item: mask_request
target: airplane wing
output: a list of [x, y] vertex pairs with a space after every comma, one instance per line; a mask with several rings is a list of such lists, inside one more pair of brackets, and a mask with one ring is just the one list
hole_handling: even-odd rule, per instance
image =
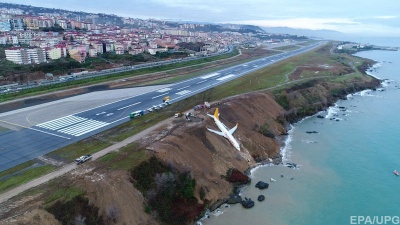
[[236, 126], [229, 130], [229, 133], [232, 134], [236, 131], [238, 124], [236, 124]]
[[224, 133], [217, 131], [207, 128], [208, 130], [221, 136], [225, 137]]

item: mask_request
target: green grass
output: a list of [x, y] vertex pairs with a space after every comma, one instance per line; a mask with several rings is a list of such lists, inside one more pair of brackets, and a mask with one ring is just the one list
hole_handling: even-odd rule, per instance
[[56, 158], [61, 158], [71, 162], [77, 158], [83, 155], [92, 154], [108, 147], [113, 144], [112, 142], [103, 140], [99, 140], [92, 137], [90, 137], [67, 146], [47, 154], [49, 156], [58, 159]]
[[[103, 132], [97, 135], [101, 139], [96, 139], [92, 138], [84, 140], [48, 154], [66, 159], [71, 161], [80, 156], [86, 154], [90, 154], [101, 150], [111, 145], [112, 143], [121, 141], [146, 129], [172, 116], [176, 112], [189, 110], [194, 105], [198, 104], [205, 101], [213, 101], [222, 99], [231, 96], [259, 90], [263, 90], [284, 84], [286, 79], [285, 75], [293, 71], [300, 65], [316, 64], [337, 65], [337, 61], [328, 55], [323, 53], [318, 53], [313, 51], [278, 63], [229, 82], [212, 89], [173, 104], [158, 112], [140, 117]], [[116, 153], [107, 156], [104, 160], [108, 158], [116, 157]], [[315, 77], [324, 77], [330, 74], [321, 74]], [[345, 76], [336, 79], [350, 79]]]
[[18, 175], [13, 176], [8, 179], [1, 182], [0, 183], [0, 193], [1, 193], [8, 190], [30, 181], [49, 173], [54, 170], [55, 167], [51, 165], [43, 165], [45, 166], [41, 166], [30, 169], [27, 170]]
[[67, 82], [44, 86], [41, 86], [29, 89], [25, 89], [18, 92], [9, 93], [0, 95], [0, 102], [3, 102], [25, 97], [28, 97], [43, 94], [50, 93], [56, 91], [96, 84], [113, 80], [126, 78], [139, 75], [161, 72], [165, 71], [178, 69], [182, 67], [186, 67], [195, 66], [199, 64], [208, 63], [215, 61], [229, 58], [234, 56], [238, 54], [237, 49], [231, 53], [226, 54], [207, 58], [202, 58], [195, 60], [184, 62], [166, 65], [158, 66], [150, 68], [145, 68], [138, 70], [130, 71], [96, 77], [86, 79]]
[[[178, 82], [183, 80], [192, 78], [201, 75], [214, 72], [223, 69], [240, 64], [255, 60], [256, 59], [277, 54], [279, 54], [278, 50], [277, 52], [269, 52], [269, 54], [263, 55], [258, 57], [254, 57], [250, 59], [246, 59], [226, 64], [208, 69], [195, 72], [180, 76], [176, 76], [171, 78], [167, 78], [149, 82], [145, 84], [148, 85], [156, 85], [161, 84]], [[201, 65], [197, 66], [197, 67], [201, 68], [202, 66]]]
[[[176, 112], [189, 110], [194, 105], [198, 104], [205, 101], [210, 101], [209, 99], [205, 99], [203, 94], [199, 94], [199, 95], [174, 103], [157, 112], [151, 114], [147, 114], [141, 117], [133, 119], [125, 123], [109, 129], [96, 135], [97, 138], [88, 138], [72, 144], [47, 154], [51, 157], [56, 158], [60, 158], [71, 162], [78, 157], [82, 155], [91, 154], [102, 150], [116, 142], [121, 141], [157, 124], [162, 121], [173, 116]], [[106, 157], [112, 158], [114, 156], [110, 155]]]
[[99, 161], [104, 163], [105, 164], [107, 168], [113, 169], [124, 170], [129, 170], [137, 166], [144, 161], [148, 160], [151, 157], [149, 153], [148, 155], [145, 150], [139, 150], [137, 145], [136, 143], [132, 143], [122, 148], [117, 152], [113, 152], [106, 155], [100, 158]]
[[46, 207], [57, 201], [63, 201], [65, 202], [77, 196], [85, 194], [83, 193], [85, 192], [81, 189], [76, 187], [65, 187], [67, 188], [63, 188], [56, 190], [57, 191], [51, 193], [45, 200], [44, 203], [45, 207]]
[[304, 46], [308, 46], [317, 42], [319, 41], [315, 40], [309, 39], [309, 40], [298, 43], [297, 45]]
[[33, 165], [34, 163], [34, 161], [30, 160], [32, 161], [28, 161], [24, 163], [23, 163], [11, 168], [4, 171], [1, 171], [0, 174], [0, 178], [5, 176], [10, 175], [17, 172], [25, 169]]
[[274, 48], [271, 49], [275, 50], [288, 51], [290, 51], [295, 50], [300, 48], [299, 46], [293, 45], [288, 45], [284, 46]]
[[[290, 83], [285, 83], [286, 75], [295, 70], [298, 66], [309, 65], [341, 65], [353, 62], [355, 66], [360, 65], [363, 59], [350, 57], [340, 58], [332, 56], [327, 53], [316, 50], [280, 62], [224, 84], [191, 97], [174, 103], [160, 111], [137, 118], [96, 135], [97, 138], [88, 138], [48, 154], [55, 158], [59, 157], [71, 161], [82, 155], [95, 153], [111, 145], [115, 142], [121, 141], [162, 121], [173, 116], [174, 112], [182, 112], [190, 109], [195, 105], [207, 101], [216, 101], [231, 96], [271, 88], [276, 93], [295, 84], [300, 84], [308, 81], [304, 80], [300, 80]], [[104, 163], [106, 168], [128, 170], [134, 167], [143, 161], [148, 159], [149, 155], [146, 151], [139, 148], [136, 143], [132, 143], [116, 152], [110, 153], [100, 158], [99, 162]], [[344, 82], [359, 77], [366, 78], [359, 71], [353, 73], [341, 76], [337, 76], [326, 74], [329, 77], [324, 77], [319, 75], [314, 79], [331, 79], [338, 82]], [[0, 173], [0, 177], [21, 170], [30, 166], [33, 162], [27, 162], [9, 170]], [[19, 184], [23, 183], [32, 178], [25, 175], [25, 180], [21, 180]], [[48, 173], [52, 170], [48, 168]]]
[[8, 131], [10, 129], [3, 127], [1, 127], [0, 125], [0, 132]]

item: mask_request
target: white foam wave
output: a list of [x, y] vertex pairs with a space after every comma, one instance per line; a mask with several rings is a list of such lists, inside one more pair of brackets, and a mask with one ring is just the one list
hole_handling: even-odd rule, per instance
[[276, 165], [272, 163], [269, 163], [265, 164], [259, 165], [251, 169], [250, 168], [249, 176], [252, 180], [254, 177], [253, 178], [254, 171], [258, 170], [260, 168], [268, 167]]
[[381, 66], [382, 68], [382, 63], [378, 63], [374, 64], [371, 68], [370, 66], [370, 69], [366, 71], [367, 74], [374, 77], [378, 79], [380, 79], [377, 75], [372, 73], [373, 72], [377, 72], [377, 71]]
[[367, 89], [360, 92], [361, 97], [362, 96], [373, 96], [370, 94], [372, 90], [371, 89]]
[[285, 141], [283, 146], [280, 148], [280, 152], [282, 156], [282, 162], [284, 163], [288, 161], [289, 161], [290, 155], [290, 151], [292, 148], [290, 142], [291, 144], [292, 139], [292, 135], [294, 131], [295, 127], [291, 125], [290, 126], [290, 130], [288, 132], [288, 136]]
[[348, 100], [353, 98], [353, 94], [348, 94], [346, 97], [347, 101]]
[[377, 95], [375, 95], [371, 94], [372, 90], [371, 89], [368, 89], [361, 91], [354, 94], [354, 95], [358, 96], [367, 97], [377, 97]]
[[336, 103], [335, 102], [334, 106], [329, 107], [327, 111], [327, 116], [326, 114], [325, 118], [332, 118], [337, 116], [340, 111], [340, 109]]

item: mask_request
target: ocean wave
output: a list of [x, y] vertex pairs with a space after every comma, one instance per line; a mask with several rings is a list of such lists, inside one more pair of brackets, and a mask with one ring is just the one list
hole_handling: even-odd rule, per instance
[[288, 136], [284, 142], [284, 145], [280, 148], [280, 152], [282, 156], [282, 162], [284, 163], [288, 161], [289, 161], [290, 157], [290, 153], [292, 148], [291, 146], [291, 142], [293, 138], [293, 134], [295, 127], [292, 125], [290, 125], [290, 128], [288, 132]]
[[338, 105], [337, 104], [336, 102], [334, 105], [334, 106], [329, 107], [327, 110], [327, 115], [324, 117], [328, 119], [331, 118], [338, 116], [338, 114], [340, 111], [340, 109]]
[[354, 94], [356, 96], [371, 97], [375, 97], [378, 95], [375, 95], [371, 94], [372, 90], [371, 89], [367, 89], [362, 91], [361, 91]]
[[375, 74], [371, 72], [377, 72], [377, 71], [381, 66], [382, 68], [382, 64], [383, 63], [379, 62], [375, 64], [370, 67], [370, 68], [365, 72], [369, 75], [374, 77], [378, 79], [382, 79]]

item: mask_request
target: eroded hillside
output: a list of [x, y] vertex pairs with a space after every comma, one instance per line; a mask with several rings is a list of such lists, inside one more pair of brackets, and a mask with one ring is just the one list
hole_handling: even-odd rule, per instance
[[[50, 184], [43, 185], [40, 193], [26, 194], [13, 199], [0, 208], [1, 212], [0, 223], [15, 224], [47, 224], [43, 221], [55, 221], [54, 216], [45, 210], [51, 205], [51, 197], [56, 190], [65, 190], [67, 194], [72, 186], [83, 191], [89, 205], [84, 205], [96, 213], [90, 216], [96, 216], [105, 224], [160, 224], [158, 212], [147, 205], [149, 201], [155, 193], [150, 190], [141, 192], [135, 187], [136, 182], [128, 170], [113, 167], [117, 162], [129, 159], [134, 154], [141, 152], [147, 159], [154, 156], [163, 164], [182, 173], [188, 173], [195, 181], [193, 194], [200, 205], [208, 206], [220, 199], [225, 198], [232, 190], [232, 185], [223, 178], [230, 168], [236, 168], [240, 171], [244, 171], [262, 161], [267, 162], [273, 161], [279, 164], [279, 150], [281, 146], [280, 138], [287, 133], [286, 127], [288, 121], [293, 122], [305, 116], [310, 115], [329, 106], [347, 94], [364, 89], [378, 87], [379, 80], [366, 76], [343, 82], [321, 80], [304, 82], [286, 89], [276, 90], [274, 94], [265, 92], [253, 93], [229, 98], [213, 104], [211, 109], [204, 109], [195, 112], [197, 117], [188, 122], [183, 118], [171, 118], [166, 125], [150, 133], [137, 144], [135, 148], [125, 150], [109, 161], [101, 160], [84, 164], [70, 174]], [[230, 128], [239, 123], [238, 128], [234, 135], [241, 145], [241, 152], [237, 151], [226, 139], [208, 131], [206, 127], [218, 129], [207, 113], [213, 114], [216, 107], [219, 108], [221, 121]], [[73, 221], [82, 219], [82, 212], [77, 210], [70, 215]], [[71, 202], [71, 198], [63, 198], [66, 203]], [[151, 182], [158, 177], [147, 177]], [[130, 163], [134, 165], [136, 163], [133, 159]]]

